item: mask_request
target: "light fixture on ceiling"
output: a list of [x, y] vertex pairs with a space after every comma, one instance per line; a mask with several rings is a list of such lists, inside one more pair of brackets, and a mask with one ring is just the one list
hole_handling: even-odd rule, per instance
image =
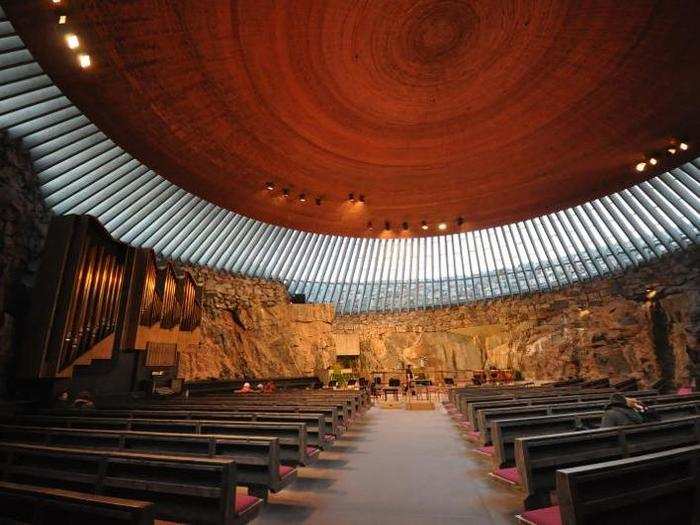
[[438, 224], [438, 229], [441, 231], [443, 231], [447, 229], [447, 224], [443, 222]]
[[365, 196], [361, 194], [360, 194], [358, 199], [361, 204], [364, 204], [365, 202]]
[[65, 35], [65, 39], [69, 49], [75, 49], [79, 47], [80, 43], [78, 37], [73, 33], [69, 33]]
[[354, 203], [356, 202], [355, 198], [354, 193], [350, 193], [348, 196], [348, 201], [352, 203]]
[[272, 191], [275, 189], [275, 185], [274, 183], [270, 181], [271, 182], [267, 182], [265, 187], [268, 191]]
[[674, 155], [677, 153], [677, 148], [673, 147], [671, 147], [667, 149], [667, 150], [669, 154]]
[[67, 16], [65, 15], [60, 15], [59, 18], [58, 23], [61, 25], [66, 24], [67, 20]]
[[302, 202], [306, 202], [306, 195], [303, 193], [299, 195], [299, 201]]
[[635, 167], [636, 171], [641, 172], [642, 172], [645, 170], [646, 166], [646, 162], [638, 162]]
[[52, 3], [56, 4], [60, 4], [61, 2], [61, 0], [52, 0]]
[[429, 228], [427, 223], [424, 219], [421, 223], [421, 229], [424, 230], [428, 230], [428, 228]]
[[284, 198], [288, 198], [289, 196], [290, 190], [287, 188], [283, 188], [282, 193]]
[[385, 221], [384, 225], [384, 229], [385, 231], [389, 231], [391, 229], [389, 221]]
[[367, 223], [367, 228], [369, 231], [373, 231], [373, 225], [371, 221]]
[[81, 54], [79, 55], [78, 56], [78, 60], [80, 67], [85, 68], [86, 68], [90, 67], [92, 62], [91, 61], [90, 55], [86, 54]]
[[655, 166], [658, 164], [658, 160], [654, 157], [652, 157], [648, 159], [648, 163], [653, 166]]
[[683, 151], [689, 150], [688, 149], [689, 147], [687, 143], [683, 142], [682, 141], [679, 145], [679, 149]]
[[315, 200], [316, 205], [319, 206], [322, 204], [322, 199], [319, 197], [318, 196]]
[[402, 225], [403, 230], [406, 231], [409, 229], [408, 224], [407, 222], [403, 222]]

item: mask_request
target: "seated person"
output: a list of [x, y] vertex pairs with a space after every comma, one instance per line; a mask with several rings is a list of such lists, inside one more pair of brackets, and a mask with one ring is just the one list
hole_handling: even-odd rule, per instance
[[263, 392], [269, 394], [274, 393], [276, 389], [275, 383], [271, 381], [269, 381], [264, 384], [263, 388]]
[[75, 408], [90, 409], [95, 407], [95, 405], [90, 392], [85, 389], [78, 394], [73, 402], [72, 406]]
[[69, 390], [64, 390], [57, 395], [55, 399], [53, 404], [53, 408], [70, 408], [72, 405], [70, 401]]
[[253, 391], [251, 386], [249, 382], [245, 382], [242, 387], [242, 388], [235, 391], [237, 393], [249, 393]]
[[610, 403], [606, 406], [601, 426], [602, 428], [620, 426], [639, 424], [659, 419], [652, 409], [644, 405], [636, 399], [626, 397], [618, 393], [614, 393], [610, 399]]

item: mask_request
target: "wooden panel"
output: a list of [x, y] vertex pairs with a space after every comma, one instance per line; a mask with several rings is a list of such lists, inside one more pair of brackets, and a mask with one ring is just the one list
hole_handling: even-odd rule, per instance
[[146, 348], [146, 356], [145, 367], [161, 367], [176, 366], [178, 363], [178, 359], [177, 344], [171, 343], [158, 343], [148, 342]]

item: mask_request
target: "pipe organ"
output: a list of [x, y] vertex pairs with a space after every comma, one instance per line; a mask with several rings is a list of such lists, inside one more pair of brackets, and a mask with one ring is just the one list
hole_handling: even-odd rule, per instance
[[201, 289], [187, 271], [178, 277], [171, 263], [167, 263], [159, 268], [152, 250], [134, 248], [113, 239], [97, 220], [89, 216], [55, 216], [51, 223], [34, 292], [30, 315], [24, 328], [23, 346], [18, 365], [19, 376], [25, 378], [55, 377], [72, 365], [76, 360], [98, 345], [112, 345], [110, 351], [112, 356], [121, 349], [134, 349], [137, 339], [138, 325], [192, 331], [199, 326], [201, 319]]

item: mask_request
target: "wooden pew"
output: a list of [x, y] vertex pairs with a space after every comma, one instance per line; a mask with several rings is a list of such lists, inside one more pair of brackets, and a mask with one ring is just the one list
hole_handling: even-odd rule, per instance
[[229, 458], [236, 462], [238, 484], [249, 488], [249, 494], [266, 499], [268, 491], [278, 492], [296, 478], [296, 469], [280, 465], [279, 456], [279, 441], [275, 438], [204, 435], [93, 429], [80, 429], [29, 427], [16, 425], [0, 425], [0, 442], [12, 442], [31, 443], [74, 448], [102, 449], [119, 451], [140, 452], [151, 454], [174, 454], [182, 456], [204, 456]]
[[0, 481], [0, 523], [6, 523], [40, 525], [52, 523], [61, 524], [93, 523], [98, 522], [102, 525], [154, 525], [154, 508], [153, 503], [129, 499], [111, 497], [53, 488], [41, 487]]
[[124, 417], [119, 418], [63, 417], [36, 415], [29, 416], [19, 416], [5, 421], [6, 424], [41, 427], [97, 429], [156, 432], [218, 435], [239, 437], [243, 436], [254, 436], [278, 438], [280, 445], [280, 461], [284, 464], [310, 465], [317, 457], [320, 449], [307, 444], [307, 435], [305, 423], [237, 422], [210, 420], [166, 419], [140, 419]]
[[[595, 401], [609, 401], [611, 393], [603, 392], [604, 393], [582, 394], [570, 394], [552, 397], [552, 396], [529, 398], [523, 398], [508, 400], [501, 400], [474, 402], [467, 402], [466, 414], [475, 431], [478, 429], [478, 410], [524, 406], [551, 405], [556, 404]], [[658, 392], [654, 390], [647, 390], [643, 391], [630, 392], [628, 397], [634, 397], [642, 399], [659, 396]]]
[[684, 418], [639, 425], [523, 438], [516, 439], [515, 446], [516, 465], [522, 481], [521, 485], [526, 495], [525, 508], [529, 510], [550, 505], [549, 494], [555, 487], [555, 474], [557, 470], [596, 462], [621, 459], [661, 451], [670, 448], [697, 445], [700, 441], [700, 415]]
[[700, 444], [619, 460], [609, 461], [559, 470], [556, 474], [558, 505], [526, 512], [518, 516], [523, 523], [534, 525], [612, 525], [626, 523], [638, 525], [697, 525], [700, 521]]
[[257, 412], [195, 411], [145, 410], [87, 410], [65, 409], [50, 409], [48, 410], [40, 410], [35, 414], [50, 417], [70, 417], [154, 419], [191, 420], [214, 420], [228, 422], [278, 422], [282, 423], [297, 422], [305, 424], [307, 433], [307, 444], [324, 450], [334, 442], [326, 423], [324, 415], [316, 413], [291, 413]]
[[[492, 420], [563, 414], [571, 414], [603, 410], [609, 403], [609, 400], [596, 400], [573, 403], [567, 403], [508, 408], [488, 409], [480, 410], [477, 415], [478, 427], [478, 434], [474, 433], [468, 434], [471, 439], [477, 439], [482, 446], [491, 444], [490, 424]], [[665, 404], [669, 404], [686, 400], [688, 396], [678, 396], [672, 395], [643, 398], [645, 404], [656, 407]]]
[[[523, 437], [570, 432], [583, 428], [593, 429], [599, 427], [602, 421], [604, 411], [581, 413], [499, 420], [491, 421], [492, 454], [490, 456], [495, 470], [511, 467], [515, 462], [515, 439]], [[664, 405], [660, 405], [654, 409], [662, 421], [672, 419], [700, 415], [700, 400], [693, 402]]]
[[108, 496], [153, 501], [155, 518], [178, 522], [224, 525], [246, 523], [256, 517], [263, 503], [262, 499], [236, 494], [236, 466], [233, 460], [221, 458], [205, 458], [68, 448], [19, 443], [0, 443], [0, 473], [6, 481], [95, 493]]

